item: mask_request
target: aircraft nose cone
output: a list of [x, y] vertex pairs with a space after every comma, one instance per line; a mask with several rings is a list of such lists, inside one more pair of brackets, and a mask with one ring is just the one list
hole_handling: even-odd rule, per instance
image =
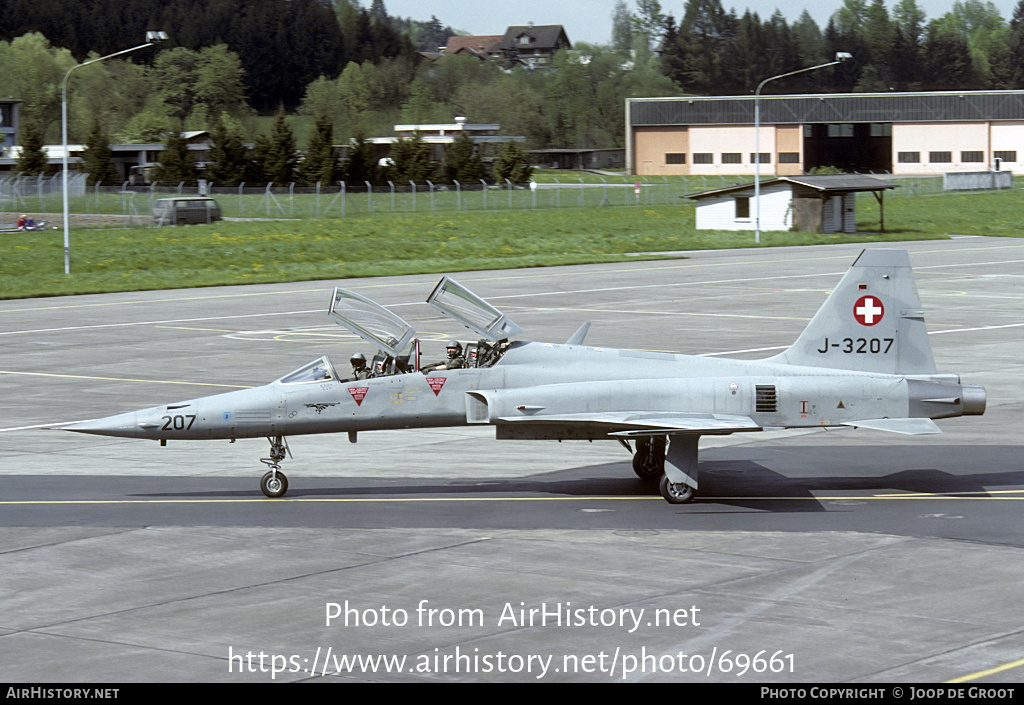
[[129, 412], [118, 415], [62, 426], [61, 430], [98, 435], [126, 437], [139, 437], [145, 434], [147, 424], [139, 424], [137, 412]]

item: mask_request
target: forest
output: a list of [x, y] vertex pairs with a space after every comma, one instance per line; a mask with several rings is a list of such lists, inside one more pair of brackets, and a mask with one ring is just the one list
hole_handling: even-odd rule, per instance
[[392, 134], [395, 123], [451, 122], [456, 114], [476, 123], [500, 123], [504, 134], [526, 135], [528, 148], [623, 146], [625, 98], [679, 95], [749, 95], [761, 79], [830, 60], [840, 50], [855, 57], [837, 67], [771, 83], [770, 92], [914, 91], [1024, 88], [1024, 0], [1017, 3], [1012, 17], [1004, 19], [990, 1], [956, 0], [942, 17], [927, 18], [915, 0], [899, 0], [889, 9], [882, 0], [846, 0], [822, 28], [805, 12], [792, 23], [778, 10], [769, 17], [726, 9], [720, 0], [679, 0], [672, 5], [654, 0], [619, 0], [611, 17], [612, 39], [606, 46], [575, 43], [573, 49], [559, 52], [549, 69], [530, 71], [507, 62], [452, 56], [427, 61], [419, 52], [443, 46], [454, 30], [436, 17], [416, 21], [390, 16], [382, 0], [121, 0], [0, 0], [0, 96], [22, 99], [22, 129], [44, 142], [58, 141], [62, 76], [77, 63], [139, 44], [148, 29], [163, 29], [171, 38], [168, 42], [76, 71], [70, 83], [70, 140], [139, 143], [155, 141], [181, 130], [221, 130], [249, 143], [282, 128], [271, 116], [288, 115], [289, 124], [302, 125], [301, 147], [326, 138], [337, 144], [368, 136]]

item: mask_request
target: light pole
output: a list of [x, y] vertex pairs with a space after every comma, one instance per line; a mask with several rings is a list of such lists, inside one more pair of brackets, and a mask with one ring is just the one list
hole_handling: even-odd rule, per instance
[[62, 196], [64, 243], [64, 269], [65, 275], [70, 274], [69, 208], [69, 189], [68, 185], [69, 175], [68, 159], [67, 112], [67, 89], [69, 77], [74, 70], [81, 67], [151, 46], [167, 39], [167, 34], [162, 31], [147, 31], [146, 36], [146, 43], [105, 56], [90, 60], [74, 66], [65, 74], [62, 85], [62, 111], [61, 115], [62, 127]]
[[847, 52], [837, 52], [834, 61], [801, 69], [767, 78], [760, 82], [755, 91], [755, 218], [755, 242], [760, 243], [760, 127], [760, 109], [759, 100], [761, 90], [768, 82], [798, 74], [835, 65], [852, 58], [851, 54]]

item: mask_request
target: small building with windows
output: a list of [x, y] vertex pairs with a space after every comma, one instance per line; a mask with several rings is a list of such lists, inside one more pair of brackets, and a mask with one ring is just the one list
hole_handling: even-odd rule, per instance
[[[856, 194], [871, 191], [879, 201], [881, 217], [879, 229], [884, 231], [884, 190], [899, 188], [898, 184], [868, 176], [840, 174], [827, 175], [782, 177], [762, 182], [760, 189], [760, 229], [767, 231], [790, 231], [832, 233], [856, 233]], [[749, 183], [687, 195], [696, 201], [696, 229], [725, 230], [755, 230], [756, 206], [754, 184]]]
[[982, 171], [994, 168], [1024, 175], [1024, 91], [1020, 90], [990, 91], [773, 95], [760, 97], [760, 135], [755, 129], [755, 100], [753, 96], [727, 97], [642, 98], [626, 100], [626, 133], [627, 167], [635, 175], [754, 175], [757, 149], [760, 153], [760, 173], [786, 176], [806, 173], [817, 167], [834, 167], [844, 172], [937, 175], [953, 171]]

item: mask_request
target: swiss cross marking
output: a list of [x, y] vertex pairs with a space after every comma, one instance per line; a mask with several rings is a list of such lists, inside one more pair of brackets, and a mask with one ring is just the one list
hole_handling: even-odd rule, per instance
[[348, 388], [348, 390], [359, 407], [365, 397], [369, 387], [357, 387], [355, 388]]
[[444, 383], [448, 381], [448, 377], [427, 377], [427, 383], [434, 392], [435, 397], [441, 393], [441, 389], [444, 385]]
[[858, 323], [865, 326], [873, 326], [880, 322], [884, 315], [884, 307], [881, 301], [877, 297], [868, 295], [870, 296], [863, 296], [857, 300], [853, 308], [854, 316]]

